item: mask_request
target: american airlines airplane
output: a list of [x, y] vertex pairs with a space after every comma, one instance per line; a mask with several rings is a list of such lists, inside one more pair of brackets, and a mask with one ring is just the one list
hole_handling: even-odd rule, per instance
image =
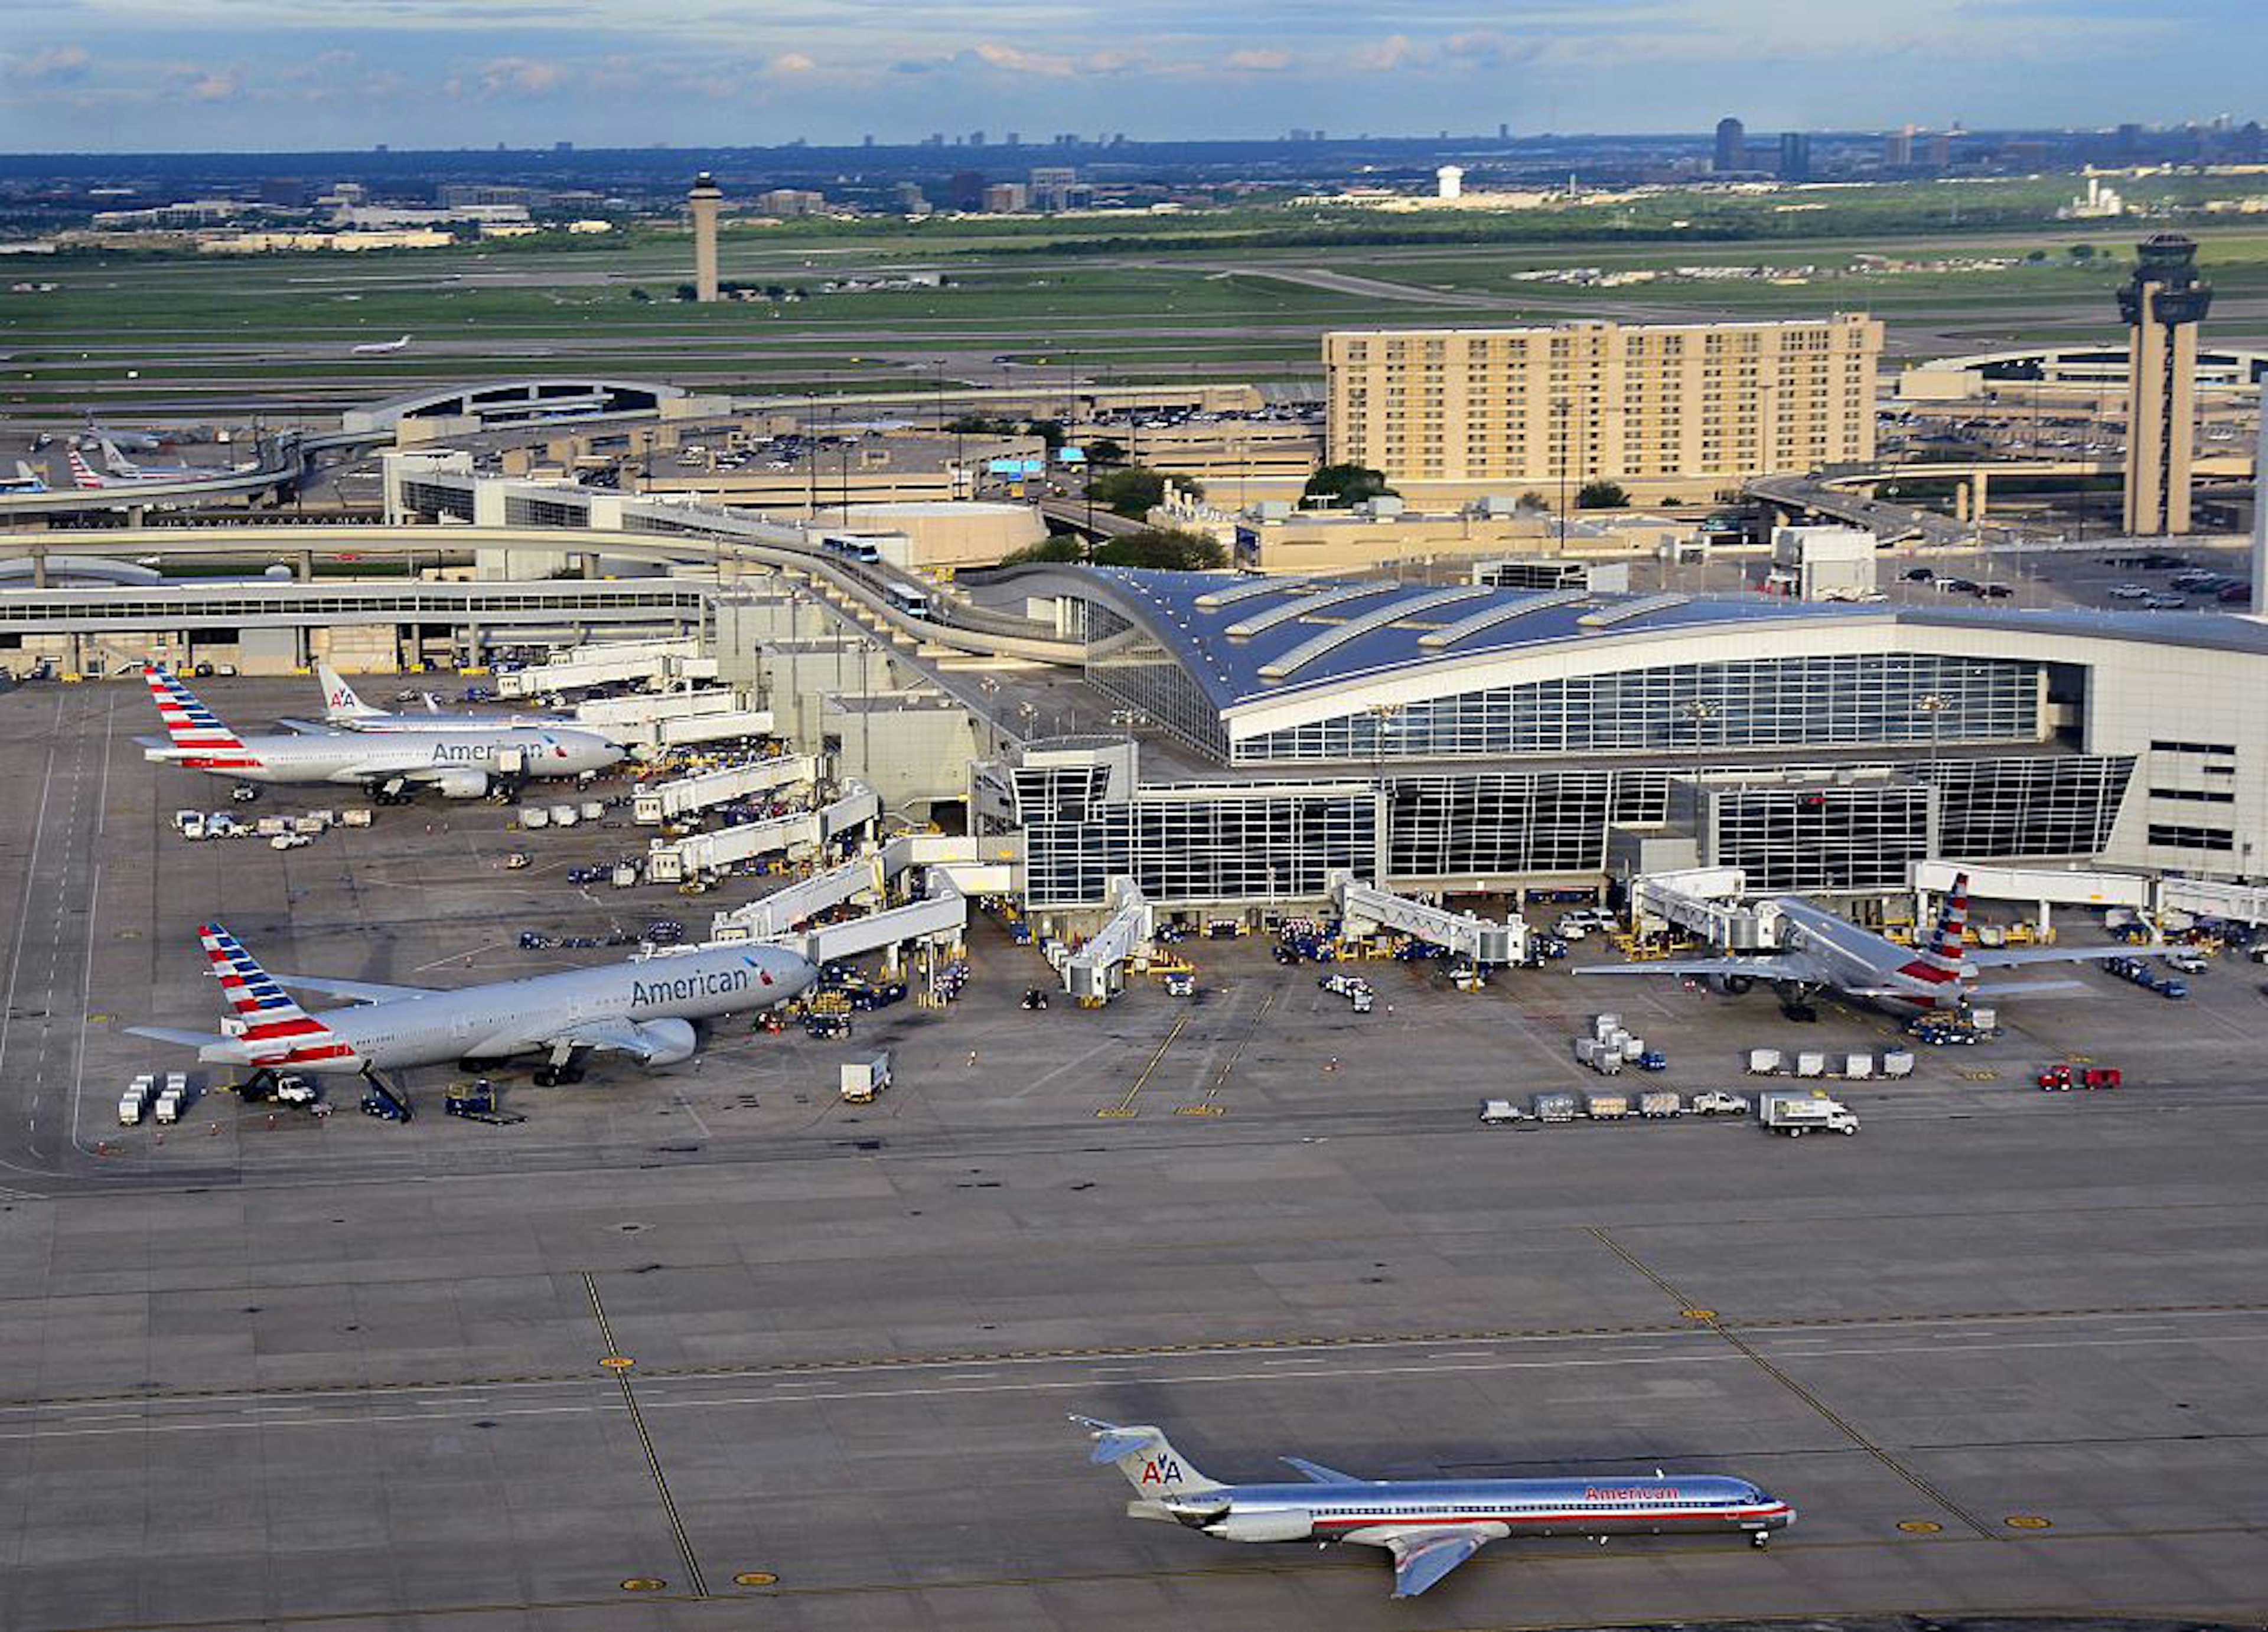
[[1198, 1473], [1154, 1425], [1122, 1426], [1075, 1415], [1071, 1420], [1090, 1430], [1094, 1464], [1115, 1463], [1138, 1492], [1126, 1509], [1130, 1517], [1174, 1522], [1221, 1539], [1248, 1542], [1342, 1542], [1385, 1547], [1395, 1559], [1396, 1599], [1420, 1595], [1488, 1542], [1516, 1534], [1591, 1537], [1685, 1533], [1742, 1533], [1757, 1547], [1796, 1520], [1793, 1507], [1745, 1480], [1716, 1475], [1579, 1478], [1387, 1481], [1360, 1479], [1299, 1458], [1283, 1458], [1307, 1482], [1226, 1485]]
[[362, 342], [350, 347], [350, 356], [376, 356], [391, 354], [403, 351], [412, 341], [412, 335], [404, 334], [395, 340], [389, 342]]
[[445, 713], [428, 695], [426, 713], [389, 713], [365, 702], [337, 672], [326, 663], [317, 662], [316, 672], [325, 695], [324, 718], [320, 725], [293, 719], [278, 722], [293, 730], [424, 733], [491, 730], [506, 727], [561, 727], [576, 730], [571, 720], [558, 715], [514, 712], [499, 714]]
[[1980, 985], [1979, 972], [2015, 966], [2162, 955], [2172, 948], [2126, 946], [1970, 950], [1964, 946], [1968, 877], [1957, 875], [1940, 918], [1919, 949], [1911, 949], [1792, 895], [1774, 898], [1780, 917], [1779, 949], [1772, 953], [1580, 967], [1580, 975], [1672, 975], [1714, 977], [1728, 993], [1744, 992], [1756, 980], [1771, 981], [1792, 996], [1825, 989], [1901, 1015], [1959, 1010], [1970, 998], [2066, 989], [2077, 983], [2066, 981]]
[[166, 739], [138, 739], [151, 761], [173, 763], [241, 781], [277, 784], [359, 783], [395, 797], [425, 786], [449, 798], [483, 798], [498, 780], [518, 776], [537, 779], [571, 778], [611, 768], [627, 757], [623, 746], [591, 731], [507, 724], [397, 734], [343, 731], [240, 737], [218, 719], [178, 677], [152, 665], [144, 673], [168, 736]]
[[47, 479], [26, 461], [19, 459], [16, 462], [16, 474], [11, 478], [0, 478], [0, 494], [35, 494], [47, 492], [48, 489]]
[[[694, 1022], [771, 1006], [798, 996], [816, 978], [814, 965], [786, 949], [753, 943], [654, 955], [618, 963], [449, 990], [303, 976], [271, 976], [224, 925], [202, 925], [199, 939], [234, 1013], [219, 1036], [161, 1027], [129, 1027], [131, 1034], [197, 1049], [202, 1062], [320, 1073], [376, 1073], [463, 1061], [469, 1068], [534, 1053], [547, 1056], [533, 1075], [539, 1086], [581, 1080], [585, 1059], [593, 1052], [616, 1052], [650, 1067], [681, 1062], [700, 1047]], [[287, 986], [350, 999], [362, 1006], [310, 1014], [286, 994]]]

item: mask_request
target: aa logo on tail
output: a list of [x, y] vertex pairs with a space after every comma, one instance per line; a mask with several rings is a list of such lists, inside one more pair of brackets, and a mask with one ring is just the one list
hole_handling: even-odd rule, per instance
[[1174, 1457], [1169, 1455], [1149, 1459], [1145, 1461], [1140, 1481], [1143, 1484], [1173, 1482], [1183, 1477], [1183, 1472]]

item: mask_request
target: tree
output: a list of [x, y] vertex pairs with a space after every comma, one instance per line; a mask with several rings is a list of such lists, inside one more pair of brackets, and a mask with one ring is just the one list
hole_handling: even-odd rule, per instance
[[1128, 458], [1128, 451], [1124, 445], [1112, 438], [1103, 437], [1094, 439], [1086, 445], [1086, 459], [1091, 467], [1123, 465]]
[[947, 422], [945, 429], [956, 434], [1005, 436], [1015, 432], [1015, 423], [1004, 418], [974, 413], [959, 415]]
[[1579, 490], [1575, 506], [1580, 509], [1616, 509], [1628, 507], [1630, 501], [1628, 493], [1618, 482], [1602, 479], [1587, 482]]
[[[1130, 466], [1091, 476], [1088, 491], [1095, 503], [1122, 515], [1140, 520], [1150, 510], [1162, 501], [1167, 479], [1156, 471], [1139, 466]], [[1181, 486], [1201, 496], [1203, 489], [1196, 482], [1183, 482]]]
[[694, 302], [697, 300], [698, 291], [696, 286], [691, 283], [681, 283], [675, 286], [673, 298], [681, 302]]
[[1176, 529], [1151, 527], [1110, 538], [1097, 548], [1092, 558], [1096, 564], [1189, 570], [1219, 568], [1227, 564], [1227, 549], [1211, 535]]
[[2036, 264], [2044, 263], [2048, 258], [2048, 252], [2043, 248], [2036, 248], [2027, 254], [2026, 260], [2028, 263]]
[[629, 290], [629, 298], [634, 302], [644, 303], [651, 303], [652, 297], [644, 287], [633, 286]]
[[2080, 244], [2072, 246], [2068, 252], [2071, 259], [2075, 261], [2088, 261], [2094, 258], [2096, 252], [2095, 246], [2089, 244]]
[[1005, 556], [998, 564], [1007, 566], [1050, 562], [1074, 562], [1083, 559], [1085, 553], [1081, 540], [1072, 533], [1051, 533], [1046, 540]]
[[1026, 426], [1026, 434], [1039, 436], [1050, 453], [1064, 445], [1065, 436], [1064, 428], [1060, 421], [1051, 418], [1038, 418], [1028, 421]]
[[1325, 497], [1336, 504], [1350, 507], [1370, 497], [1395, 496], [1381, 471], [1353, 462], [1322, 466], [1308, 480], [1302, 492], [1305, 498]]

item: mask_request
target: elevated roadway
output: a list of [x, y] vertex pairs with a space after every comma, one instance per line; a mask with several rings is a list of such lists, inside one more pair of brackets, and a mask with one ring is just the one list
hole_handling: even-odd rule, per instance
[[[1874, 532], [1887, 543], [1911, 540], [1924, 544], [1951, 545], [1975, 543], [1989, 513], [1991, 482], [2001, 479], [2122, 475], [2124, 466], [2117, 458], [1881, 464], [1760, 477], [1747, 484], [1747, 495], [1784, 511], [1814, 513]], [[1879, 497], [1878, 489], [1896, 482], [1953, 482], [1958, 484], [1955, 512], [1950, 516], [1926, 507], [1896, 503]], [[2200, 456], [2192, 467], [2198, 477], [2246, 478], [2251, 474], [2250, 461], [2241, 454]], [[2035, 531], [2005, 520], [1992, 525], [2008, 532]]]

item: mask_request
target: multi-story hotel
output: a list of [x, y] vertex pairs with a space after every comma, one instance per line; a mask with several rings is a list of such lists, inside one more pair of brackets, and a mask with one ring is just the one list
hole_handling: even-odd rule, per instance
[[1398, 484], [1494, 491], [1521, 486], [1557, 503], [1557, 488], [1603, 478], [1621, 482], [1643, 502], [1680, 496], [1696, 503], [1748, 477], [1874, 457], [1875, 378], [1884, 326], [1860, 312], [1813, 320], [1646, 326], [1592, 320], [1550, 327], [1345, 331], [1325, 334], [1329, 459], [1373, 466]]

